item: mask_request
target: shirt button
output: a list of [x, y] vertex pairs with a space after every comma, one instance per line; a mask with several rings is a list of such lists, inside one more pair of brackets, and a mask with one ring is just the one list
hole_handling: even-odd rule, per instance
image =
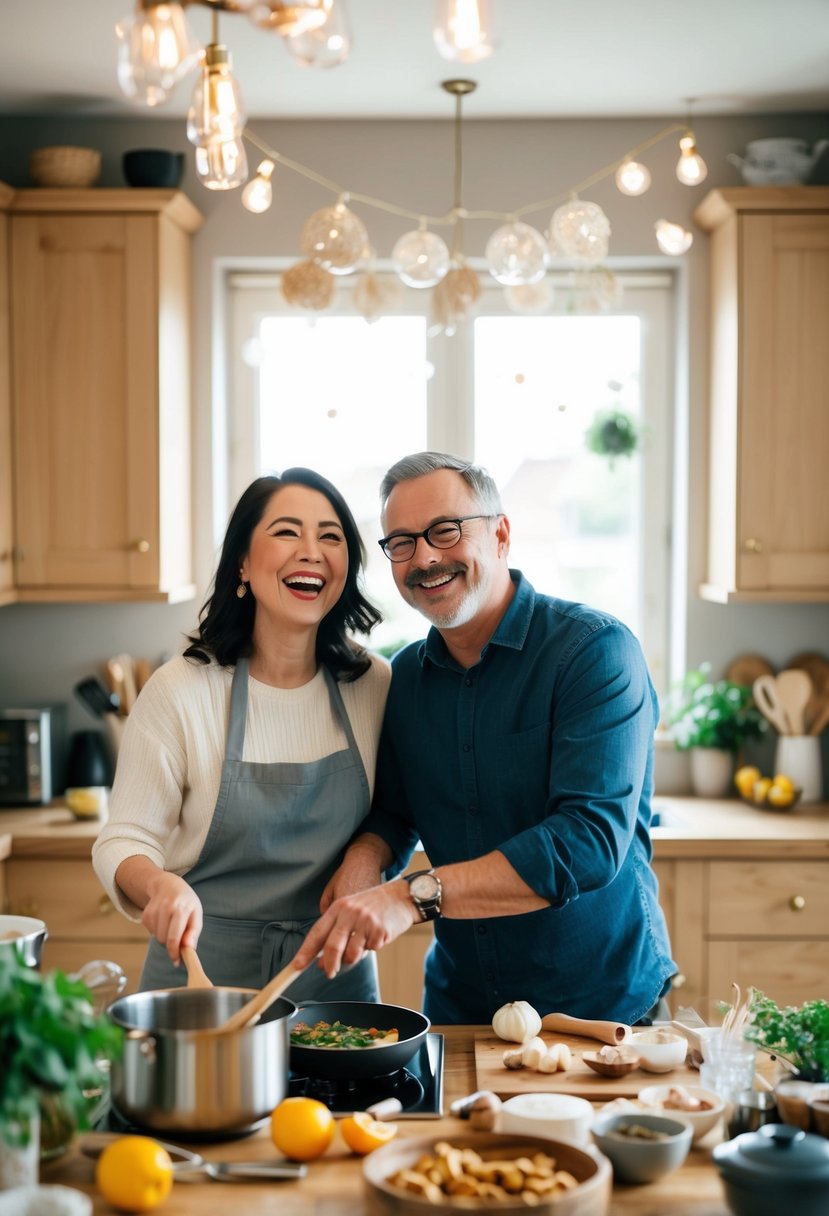
[[487, 932], [487, 927], [480, 923], [477, 927], [477, 933], [480, 935], [485, 935]]
[[469, 753], [471, 750], [471, 745], [467, 744], [464, 744], [462, 749], [464, 753]]
[[464, 682], [464, 683], [466, 687], [470, 687], [474, 684], [472, 679], [467, 677]]

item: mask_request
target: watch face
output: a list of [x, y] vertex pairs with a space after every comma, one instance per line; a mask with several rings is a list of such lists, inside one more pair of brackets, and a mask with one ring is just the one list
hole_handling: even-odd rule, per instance
[[435, 898], [438, 893], [438, 882], [434, 875], [428, 874], [422, 874], [415, 877], [410, 884], [410, 889], [413, 896], [420, 900], [430, 900]]

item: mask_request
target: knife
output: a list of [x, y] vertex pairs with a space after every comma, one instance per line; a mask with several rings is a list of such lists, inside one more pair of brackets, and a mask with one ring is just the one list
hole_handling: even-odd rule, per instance
[[293, 1162], [220, 1162], [204, 1161], [191, 1167], [182, 1167], [176, 1170], [175, 1177], [177, 1182], [197, 1181], [205, 1176], [217, 1181], [230, 1180], [294, 1180], [304, 1178], [307, 1173], [307, 1165]]

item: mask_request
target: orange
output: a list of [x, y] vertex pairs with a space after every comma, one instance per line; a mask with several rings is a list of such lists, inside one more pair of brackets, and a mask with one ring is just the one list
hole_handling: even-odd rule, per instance
[[283, 1100], [274, 1110], [271, 1117], [271, 1137], [276, 1148], [290, 1159], [298, 1161], [309, 1161], [317, 1158], [325, 1152], [333, 1140], [335, 1129], [334, 1117], [325, 1105], [317, 1100], [305, 1097], [290, 1097]]
[[344, 1118], [340, 1123], [340, 1129], [346, 1145], [355, 1153], [365, 1155], [387, 1143], [396, 1136], [398, 1129], [396, 1124], [376, 1121], [367, 1112], [356, 1112], [351, 1116]]
[[99, 1158], [96, 1167], [96, 1182], [102, 1194], [111, 1206], [121, 1211], [138, 1213], [149, 1212], [160, 1204], [171, 1192], [173, 1181], [173, 1167], [171, 1158], [165, 1149], [153, 1139], [141, 1136], [124, 1136], [110, 1143]]

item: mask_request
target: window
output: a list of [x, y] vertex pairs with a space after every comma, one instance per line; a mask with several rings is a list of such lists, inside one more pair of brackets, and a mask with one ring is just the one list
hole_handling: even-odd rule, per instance
[[[570, 288], [558, 288], [552, 311], [539, 316], [513, 314], [496, 284], [488, 287], [474, 317], [449, 338], [429, 332], [428, 298], [410, 290], [397, 313], [369, 324], [352, 312], [347, 283], [338, 284], [340, 307], [310, 319], [288, 308], [279, 293], [277, 276], [242, 273], [230, 275], [230, 330], [233, 410], [230, 417], [230, 490], [234, 499], [256, 474], [305, 463], [326, 474], [344, 492], [360, 525], [368, 554], [367, 585], [387, 620], [372, 636], [374, 645], [390, 647], [426, 632], [425, 620], [401, 602], [376, 542], [380, 535], [378, 489], [384, 470], [404, 453], [430, 448], [472, 456], [489, 468], [499, 485], [512, 526], [511, 564], [521, 568], [539, 590], [606, 609], [626, 621], [641, 639], [659, 690], [667, 684], [669, 493], [672, 399], [670, 362], [671, 280], [666, 274], [622, 274], [622, 301], [604, 312], [574, 312]], [[642, 438], [634, 455], [611, 458], [588, 450], [584, 434], [601, 411], [622, 411], [634, 419]]]

